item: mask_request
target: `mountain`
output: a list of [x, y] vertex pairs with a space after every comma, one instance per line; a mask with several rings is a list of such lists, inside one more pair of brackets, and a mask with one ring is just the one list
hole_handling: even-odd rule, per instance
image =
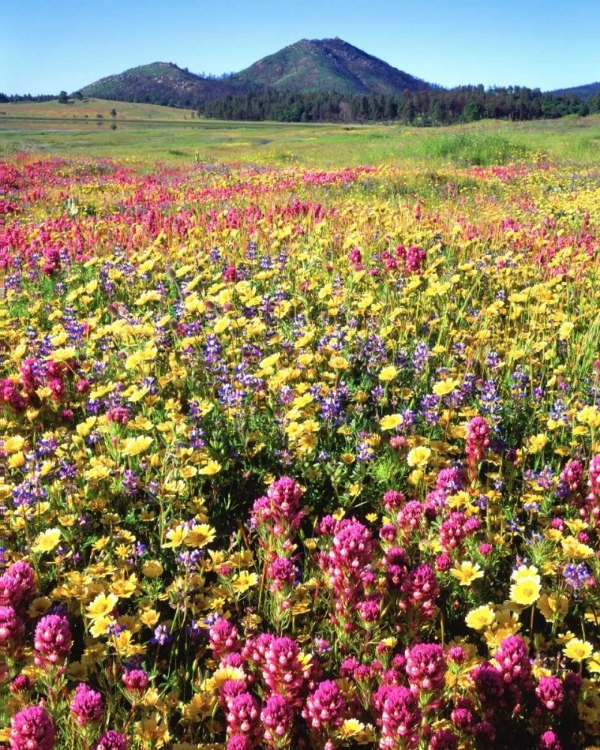
[[81, 89], [82, 96], [123, 101], [165, 104], [181, 107], [193, 107], [197, 101], [221, 97], [226, 95], [239, 93], [243, 90], [243, 86], [226, 78], [205, 78], [194, 74], [172, 63], [157, 62], [150, 64], [132, 68], [120, 74], [106, 77]]
[[569, 88], [555, 90], [550, 93], [560, 96], [569, 95], [573, 95], [582, 99], [586, 99], [599, 93], [600, 93], [600, 82], [597, 82]]
[[287, 90], [303, 93], [321, 91], [329, 91], [347, 95], [399, 94], [406, 90], [414, 92], [435, 87], [396, 68], [336, 37], [322, 40], [302, 40], [260, 60], [241, 72], [218, 78], [198, 76], [172, 63], [159, 62], [132, 68], [120, 74], [106, 77], [79, 90], [83, 96], [122, 101], [164, 104], [181, 107], [195, 107], [199, 103], [247, 92], [266, 89]]
[[253, 87], [262, 86], [299, 92], [320, 91], [334, 91], [339, 93], [359, 95], [378, 94], [398, 94], [405, 90], [415, 91], [432, 88], [431, 84], [425, 82], [393, 67], [381, 60], [336, 37], [332, 39], [314, 40], [304, 39], [260, 60], [241, 72], [232, 75], [230, 80]]

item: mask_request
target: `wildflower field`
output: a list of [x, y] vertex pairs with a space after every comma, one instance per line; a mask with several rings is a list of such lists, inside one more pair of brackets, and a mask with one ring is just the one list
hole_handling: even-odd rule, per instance
[[295, 165], [151, 164], [133, 159], [62, 158], [13, 154], [0, 164], [0, 746], [14, 750], [374, 749], [591, 748], [600, 733], [600, 273], [600, 170], [537, 158], [501, 166], [400, 166], [311, 169]]

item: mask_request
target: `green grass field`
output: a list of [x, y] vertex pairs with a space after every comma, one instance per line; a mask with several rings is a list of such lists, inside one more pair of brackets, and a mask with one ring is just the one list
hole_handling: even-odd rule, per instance
[[[4, 104], [0, 111], [0, 155], [22, 151], [75, 156], [79, 155], [120, 158], [131, 157], [177, 163], [189, 161], [298, 164], [306, 166], [341, 166], [391, 164], [408, 161], [458, 164], [491, 165], [538, 158], [586, 164], [592, 163], [600, 157], [600, 116], [525, 123], [487, 121], [476, 124], [431, 129], [413, 128], [396, 125], [247, 123], [198, 120], [189, 111], [143, 104], [129, 104], [94, 99], [62, 106], [55, 102]], [[113, 107], [118, 115], [114, 118], [109, 115]]]

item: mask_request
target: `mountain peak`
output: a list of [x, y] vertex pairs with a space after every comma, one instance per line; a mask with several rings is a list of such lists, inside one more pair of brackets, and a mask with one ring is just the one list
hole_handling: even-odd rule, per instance
[[234, 79], [255, 85], [298, 91], [328, 90], [357, 95], [400, 93], [405, 90], [419, 90], [430, 88], [428, 84], [394, 67], [337, 37], [322, 39], [302, 39], [258, 61], [253, 65], [232, 77]]

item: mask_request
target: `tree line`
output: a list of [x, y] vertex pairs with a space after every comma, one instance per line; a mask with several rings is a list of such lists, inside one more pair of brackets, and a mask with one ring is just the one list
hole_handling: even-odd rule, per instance
[[295, 122], [345, 122], [398, 121], [409, 125], [436, 126], [487, 119], [530, 120], [545, 118], [557, 118], [571, 114], [583, 116], [600, 112], [600, 93], [585, 100], [573, 95], [555, 95], [522, 87], [497, 87], [486, 89], [482, 86], [462, 86], [451, 90], [435, 88], [413, 92], [407, 90], [400, 94], [385, 94], [352, 96], [331, 92], [314, 92], [302, 93], [270, 89], [249, 91], [244, 93], [203, 100], [197, 104], [198, 116], [214, 119]]
[[[197, 110], [198, 116], [212, 119], [261, 121], [300, 122], [365, 122], [394, 121], [417, 126], [436, 126], [487, 119], [530, 120], [545, 118], [557, 118], [572, 114], [583, 116], [600, 112], [600, 91], [585, 100], [573, 94], [559, 95], [519, 86], [486, 88], [482, 85], [457, 87], [452, 89], [432, 88], [414, 92], [406, 90], [400, 94], [351, 95], [328, 91], [298, 92], [268, 88], [256, 89], [238, 93], [204, 94], [175, 90], [167, 92], [163, 89], [156, 91], [150, 83], [140, 91], [139, 87], [130, 91], [123, 90], [112, 92], [110, 98], [124, 101], [165, 105]], [[8, 95], [0, 93], [0, 102], [45, 101], [56, 99], [56, 95]], [[77, 92], [70, 98], [81, 98], [81, 93]]]

